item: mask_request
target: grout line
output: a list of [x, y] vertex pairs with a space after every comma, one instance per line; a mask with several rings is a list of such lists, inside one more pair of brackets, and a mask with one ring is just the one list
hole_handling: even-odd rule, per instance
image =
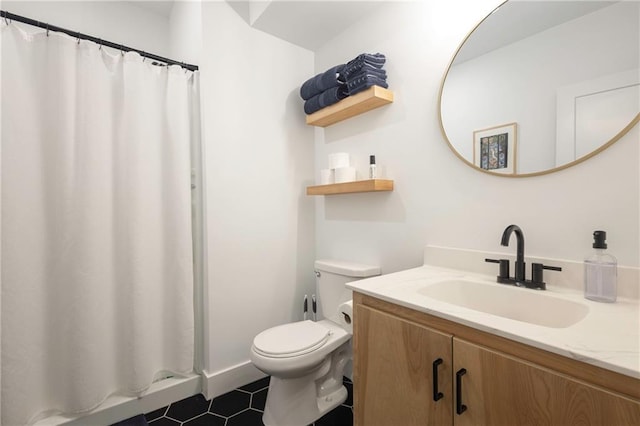
[[183, 422], [181, 422], [181, 425], [185, 423], [195, 419], [207, 415], [205, 414], [209, 414], [208, 411], [207, 412], [201, 413], [201, 414], [194, 417], [188, 419]]
[[[170, 404], [165, 407], [161, 407], [165, 409], [164, 410], [160, 416], [155, 418], [152, 420], [147, 420], [146, 415], [150, 413], [145, 413], [141, 414], [145, 417], [145, 421], [146, 421], [149, 423], [155, 422], [157, 420], [161, 418], [165, 417], [166, 413], [167, 413], [169, 408], [171, 404]], [[158, 410], [153, 410], [156, 411]]]
[[[227, 421], [234, 417], [235, 417], [240, 414], [250, 410], [252, 409], [250, 407], [243, 410], [237, 412], [227, 418]], [[226, 422], [225, 423], [226, 425]]]

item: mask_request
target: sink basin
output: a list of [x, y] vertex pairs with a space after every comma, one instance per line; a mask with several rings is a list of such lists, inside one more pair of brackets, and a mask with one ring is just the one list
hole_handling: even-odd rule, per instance
[[575, 324], [584, 318], [590, 310], [586, 305], [552, 296], [539, 291], [512, 287], [504, 285], [492, 285], [470, 280], [456, 279], [441, 281], [418, 289], [417, 292], [433, 299], [454, 305], [510, 319], [532, 324], [553, 328], [565, 328]]

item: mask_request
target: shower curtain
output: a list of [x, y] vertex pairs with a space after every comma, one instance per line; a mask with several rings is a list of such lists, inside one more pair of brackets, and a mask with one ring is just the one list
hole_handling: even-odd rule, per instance
[[55, 413], [76, 413], [94, 409], [111, 394], [141, 395], [153, 381], [171, 374], [190, 373], [193, 368], [194, 338], [190, 144], [197, 115], [197, 74], [176, 67], [156, 66], [134, 53], [108, 52], [97, 44], [44, 30], [31, 34], [2, 20], [1, 189], [1, 253], [2, 425], [23, 425]]

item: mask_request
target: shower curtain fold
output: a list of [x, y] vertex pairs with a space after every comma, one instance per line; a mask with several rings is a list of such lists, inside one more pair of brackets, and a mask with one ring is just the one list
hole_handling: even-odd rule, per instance
[[193, 122], [191, 103], [197, 96], [197, 73], [187, 72], [176, 66], [157, 68], [133, 53], [111, 55], [96, 44], [55, 33], [28, 34], [13, 24], [2, 23], [2, 145], [1, 149], [2, 233], [2, 333], [2, 425], [29, 424], [51, 413], [76, 413], [93, 409], [112, 393], [139, 395], [156, 379], [167, 373], [190, 373], [193, 368], [194, 333], [192, 232], [191, 223], [190, 150]]

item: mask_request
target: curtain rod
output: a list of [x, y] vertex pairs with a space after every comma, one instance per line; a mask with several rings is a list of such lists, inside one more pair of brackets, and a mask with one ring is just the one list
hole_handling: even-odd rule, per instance
[[165, 63], [169, 65], [178, 65], [190, 71], [197, 71], [199, 66], [176, 61], [136, 49], [119, 44], [107, 41], [102, 39], [59, 27], [21, 16], [13, 14], [3, 10], [0, 10], [0, 17], [13, 21], [19, 22], [45, 29], [49, 31], [60, 32], [67, 34], [78, 39], [82, 39], [91, 41], [101, 45], [116, 49], [125, 52], [133, 51], [138, 53], [142, 56], [153, 60]]

